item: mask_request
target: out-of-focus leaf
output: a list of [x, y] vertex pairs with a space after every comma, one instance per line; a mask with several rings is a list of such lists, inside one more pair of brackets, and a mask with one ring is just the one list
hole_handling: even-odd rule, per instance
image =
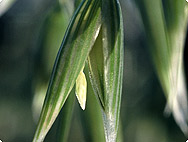
[[[65, 13], [68, 13], [68, 15], [72, 15], [74, 11], [79, 7], [77, 5], [75, 8], [74, 2], [75, 4], [75, 0], [68, 0], [70, 1], [64, 0], [58, 0], [58, 2], [59, 2], [62, 9]], [[79, 5], [81, 3], [80, 1]]]
[[139, 9], [142, 17], [151, 53], [156, 71], [165, 94], [166, 95], [169, 109], [172, 111], [176, 121], [179, 125], [185, 134], [188, 134], [188, 128], [186, 122], [188, 116], [186, 91], [183, 70], [183, 63], [182, 65], [183, 60], [182, 55], [183, 57], [183, 51], [185, 36], [187, 17], [186, 8], [185, 3], [187, 2], [180, 0], [181, 1], [175, 0], [176, 1], [164, 0], [162, 4], [162, 0], [151, 1], [149, 0], [136, 0]]
[[118, 129], [117, 138], [117, 142], [123, 142], [123, 135], [122, 126], [122, 122], [120, 118], [120, 120]]
[[187, 26], [188, 18], [188, 12], [187, 10], [188, 6], [186, 1], [180, 0], [181, 1], [175, 0], [176, 1], [165, 0], [167, 1], [163, 1], [164, 11], [169, 42], [169, 47], [171, 51], [170, 58], [169, 75], [170, 73], [171, 89], [170, 87], [171, 92], [169, 92], [168, 105], [169, 110], [172, 111], [173, 114], [176, 121], [184, 133], [188, 136], [188, 123], [187, 125], [188, 117], [187, 94], [184, 71], [183, 62], [183, 57], [185, 38]]
[[52, 74], [43, 107], [33, 142], [42, 142], [55, 120], [62, 107], [68, 96], [80, 72], [84, 65], [88, 55], [98, 35], [101, 25], [101, 17], [100, 0], [84, 0], [78, 9], [73, 17], [66, 33], [60, 49], [57, 56]]
[[[49, 15], [45, 21], [44, 29], [43, 30], [43, 34], [44, 36], [42, 42], [42, 63], [44, 64], [43, 67], [43, 76], [46, 74], [48, 78], [52, 70], [55, 59], [62, 41], [62, 39], [65, 33], [66, 29], [67, 25], [68, 26], [70, 18], [71, 18], [73, 11], [72, 12], [68, 11], [65, 10], [65, 7], [68, 7], [72, 3], [68, 2], [64, 2], [62, 5], [62, 7], [58, 2], [52, 12], [49, 13]], [[72, 4], [73, 5], [73, 2]]]
[[186, 28], [187, 24], [187, 19], [188, 13], [187, 9], [188, 7], [188, 3], [184, 0], [176, 0], [172, 1], [168, 0], [164, 0], [162, 1], [163, 3], [164, 13], [166, 24], [166, 26], [168, 30], [169, 36], [173, 36], [174, 35], [170, 33], [173, 32], [177, 32], [178, 30], [184, 33], [187, 31], [183, 28]]
[[32, 105], [32, 110], [33, 118], [36, 124], [38, 120], [38, 118], [39, 118], [42, 107], [42, 102], [44, 102], [45, 95], [47, 87], [48, 84], [42, 80], [38, 78], [37, 78], [35, 83], [34, 81], [35, 87], [34, 93], [35, 93], [33, 98]]
[[13, 5], [16, 1], [17, 0], [0, 0], [0, 17]]
[[[152, 1], [146, 0], [136, 0], [138, 8], [139, 8], [145, 28], [146, 34], [147, 34], [148, 42], [149, 43], [151, 47], [150, 46], [151, 56], [152, 54], [154, 64], [162, 84], [162, 86], [166, 86], [164, 85], [168, 79], [164, 78], [169, 76], [167, 72], [169, 64], [169, 50], [168, 46], [166, 30], [164, 25], [165, 25], [164, 17], [162, 8], [162, 4], [161, 0]], [[166, 93], [166, 88], [165, 91]]]
[[123, 53], [124, 55], [123, 46], [123, 24], [120, 6], [118, 1], [114, 0], [108, 1], [103, 0], [102, 3], [102, 27], [96, 42], [89, 56], [88, 61], [89, 68], [90, 72], [90, 77], [91, 81], [94, 91], [100, 102], [102, 107], [104, 127], [105, 131], [105, 137], [107, 142], [112, 142], [116, 141], [119, 121], [120, 106], [121, 98], [122, 85], [123, 73]]

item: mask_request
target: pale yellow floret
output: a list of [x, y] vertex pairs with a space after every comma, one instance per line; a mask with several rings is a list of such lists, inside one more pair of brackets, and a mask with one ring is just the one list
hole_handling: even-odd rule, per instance
[[87, 83], [85, 75], [83, 72], [83, 69], [79, 74], [76, 81], [76, 92], [75, 90], [76, 96], [80, 105], [83, 110], [85, 110], [86, 100], [87, 87]]

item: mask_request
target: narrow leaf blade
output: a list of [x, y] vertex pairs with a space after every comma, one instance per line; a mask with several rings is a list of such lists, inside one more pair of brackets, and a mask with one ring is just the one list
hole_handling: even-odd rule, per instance
[[100, 12], [101, 12], [100, 7], [100, 1], [98, 0], [94, 1], [90, 0], [84, 0], [78, 9], [73, 17], [66, 33], [60, 49], [57, 56], [49, 85], [47, 93], [41, 114], [35, 135], [33, 141], [34, 142], [39, 142], [43, 141], [47, 133], [51, 127], [55, 120], [62, 107], [75, 83], [77, 77], [85, 63], [87, 57], [94, 43], [99, 31], [101, 23]]
[[186, 2], [182, 1], [174, 0], [176, 1], [166, 0], [165, 1], [159, 0], [154, 1], [146, 0], [136, 0], [139, 9], [142, 17], [145, 28], [146, 33], [148, 42], [150, 47], [150, 53], [151, 53], [155, 69], [159, 79], [165, 95], [167, 99], [167, 105], [168, 111], [172, 111], [175, 119], [184, 133], [188, 136], [188, 127], [186, 122], [188, 118], [187, 96], [184, 78], [183, 67], [183, 52], [185, 36], [187, 21]]

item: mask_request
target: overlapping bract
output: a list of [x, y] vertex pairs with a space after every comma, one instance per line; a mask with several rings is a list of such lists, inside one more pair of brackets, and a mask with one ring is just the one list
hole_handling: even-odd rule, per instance
[[95, 93], [98, 97], [103, 108], [103, 117], [106, 136], [106, 141], [112, 142], [116, 140], [118, 125], [121, 97], [122, 84], [123, 72], [123, 33], [123, 26], [122, 21], [121, 10], [118, 1], [102, 1], [102, 25], [100, 33], [94, 46], [89, 56], [88, 60], [91, 80], [93, 88]]
[[[102, 90], [99, 92], [95, 92], [101, 103], [101, 107], [103, 112], [106, 140], [110, 142], [116, 141], [120, 108], [121, 94], [123, 74], [123, 26], [120, 6], [118, 0], [84, 0], [74, 15], [68, 28], [56, 59], [53, 70], [43, 107], [37, 129], [34, 137], [33, 142], [42, 142], [54, 122], [74, 85], [77, 78], [78, 80], [76, 86], [80, 86], [79, 75], [84, 66], [87, 59], [90, 67], [90, 75], [93, 89]], [[95, 54], [97, 58], [93, 58], [93, 54]], [[97, 62], [99, 66], [95, 66]]]

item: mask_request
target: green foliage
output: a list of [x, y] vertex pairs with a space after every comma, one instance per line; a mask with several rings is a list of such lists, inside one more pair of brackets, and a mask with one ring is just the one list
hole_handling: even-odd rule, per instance
[[[89, 55], [88, 59], [92, 85], [101, 103], [101, 107], [103, 112], [104, 128], [106, 137], [106, 141], [112, 142], [116, 141], [117, 133], [118, 129], [120, 108], [123, 68], [123, 28], [121, 10], [119, 4], [116, 0], [109, 1], [93, 0], [89, 0], [87, 1], [83, 1], [74, 15], [68, 28], [57, 56], [45, 100], [40, 118], [33, 142], [40, 142], [44, 140], [45, 136], [54, 122], [65, 102], [76, 81], [76, 94], [82, 108], [85, 109], [86, 95], [86, 81], [82, 71], [88, 56]], [[98, 50], [102, 51], [99, 58], [98, 57]], [[97, 92], [96, 89], [100, 88], [101, 92]], [[100, 67], [94, 66], [97, 62]], [[96, 82], [96, 79], [103, 82]], [[93, 59], [93, 54], [97, 55]], [[100, 69], [100, 73], [96, 71]], [[100, 31], [100, 35], [98, 35]]]
[[[0, 46], [0, 75], [1, 79], [0, 84], [0, 109], [1, 119], [0, 127], [3, 131], [0, 134], [0, 139], [4, 141], [23, 141], [28, 140], [28, 133], [31, 140], [34, 127], [34, 121], [38, 122], [34, 137], [33, 142], [51, 141], [62, 142], [71, 141], [116, 142], [141, 142], [162, 141], [166, 142], [171, 141], [185, 141], [185, 136], [188, 136], [188, 116], [187, 93], [183, 63], [184, 45], [188, 19], [188, 3], [184, 0], [135, 0], [136, 5], [132, 5], [132, 12], [127, 10], [134, 1], [124, 0], [121, 1], [125, 20], [125, 25], [123, 25], [123, 17], [121, 11], [119, 0], [56, 0], [49, 4], [48, 1], [35, 1], [25, 2], [21, 1], [15, 4], [9, 12], [8, 10], [16, 0], [3, 0], [0, 4], [0, 33], [2, 36]], [[33, 58], [32, 67], [28, 78], [23, 78], [26, 71], [28, 59], [22, 58], [21, 54], [25, 57]], [[139, 25], [139, 21], [128, 21], [135, 18], [135, 14], [141, 16], [143, 27]], [[27, 129], [23, 130], [24, 126], [17, 128], [24, 123], [19, 121], [24, 119], [29, 118], [26, 122]], [[126, 34], [126, 38], [125, 56], [126, 65], [124, 68], [124, 34]], [[3, 100], [10, 94], [14, 94], [14, 99], [6, 101]], [[173, 117], [165, 118], [163, 113], [166, 102], [165, 115], [172, 113]], [[27, 9], [21, 13], [24, 15], [15, 14], [19, 8]], [[27, 101], [18, 99], [23, 95], [27, 94]], [[125, 69], [125, 78], [126, 82], [123, 87], [123, 69]], [[31, 109], [30, 106], [31, 100], [28, 96], [34, 94]], [[12, 66], [16, 66], [15, 75], [14, 71], [8, 72]], [[121, 96], [122, 92], [122, 88], [125, 88], [125, 95]], [[18, 60], [21, 65], [24, 60], [25, 65], [17, 66]], [[25, 84], [25, 80], [30, 80], [29, 86]], [[34, 45], [30, 51], [28, 48], [31, 43]], [[32, 108], [34, 120], [30, 117]], [[147, 56], [148, 53], [151, 57], [151, 63]], [[25, 31], [27, 29], [31, 32], [27, 35]], [[23, 7], [22, 3], [27, 4], [28, 7]], [[138, 11], [134, 10], [134, 6], [137, 6]], [[35, 24], [39, 26], [35, 29], [33, 28]], [[144, 47], [149, 47], [149, 53]], [[3, 137], [8, 133], [7, 139]], [[147, 36], [143, 36], [143, 30]], [[14, 91], [19, 89], [25, 91]], [[24, 89], [27, 86], [31, 89]], [[11, 83], [13, 88], [11, 93]], [[121, 107], [121, 118], [120, 115], [120, 106]], [[19, 123], [15, 125], [17, 119]], [[154, 67], [155, 73], [152, 72]], [[136, 28], [131, 30], [128, 28]], [[12, 52], [10, 47], [12, 45]], [[31, 129], [29, 133], [28, 128]], [[42, 11], [46, 8], [45, 12]], [[178, 124], [179, 128], [175, 125]]]
[[73, 17], [66, 33], [60, 49], [57, 56], [48, 89], [47, 93], [40, 118], [38, 126], [33, 141], [39, 142], [44, 140], [45, 136], [51, 127], [56, 118], [60, 111], [68, 96], [73, 87], [77, 77], [84, 65], [90, 50], [98, 34], [100, 27], [100, 14], [99, 1], [83, 1]]
[[94, 46], [89, 56], [88, 62], [89, 64], [90, 76], [93, 87], [95, 93], [98, 97], [100, 101], [101, 105], [103, 109], [103, 115], [105, 130], [106, 137], [106, 141], [115, 141], [116, 139], [118, 127], [120, 108], [121, 96], [123, 65], [123, 30], [122, 17], [120, 13], [120, 7], [118, 1], [103, 1], [102, 6], [102, 25], [100, 33]]
[[184, 44], [186, 32], [187, 20], [187, 6], [186, 1], [180, 0], [170, 1], [172, 0], [163, 0], [165, 1], [159, 0], [154, 1], [146, 0], [136, 0], [137, 4], [143, 20], [144, 25], [150, 52], [151, 54], [155, 69], [167, 99], [167, 106], [166, 110], [172, 112], [177, 122], [184, 133], [188, 136], [188, 126], [187, 124], [188, 114], [187, 97], [184, 72], [183, 65], [183, 60]]

